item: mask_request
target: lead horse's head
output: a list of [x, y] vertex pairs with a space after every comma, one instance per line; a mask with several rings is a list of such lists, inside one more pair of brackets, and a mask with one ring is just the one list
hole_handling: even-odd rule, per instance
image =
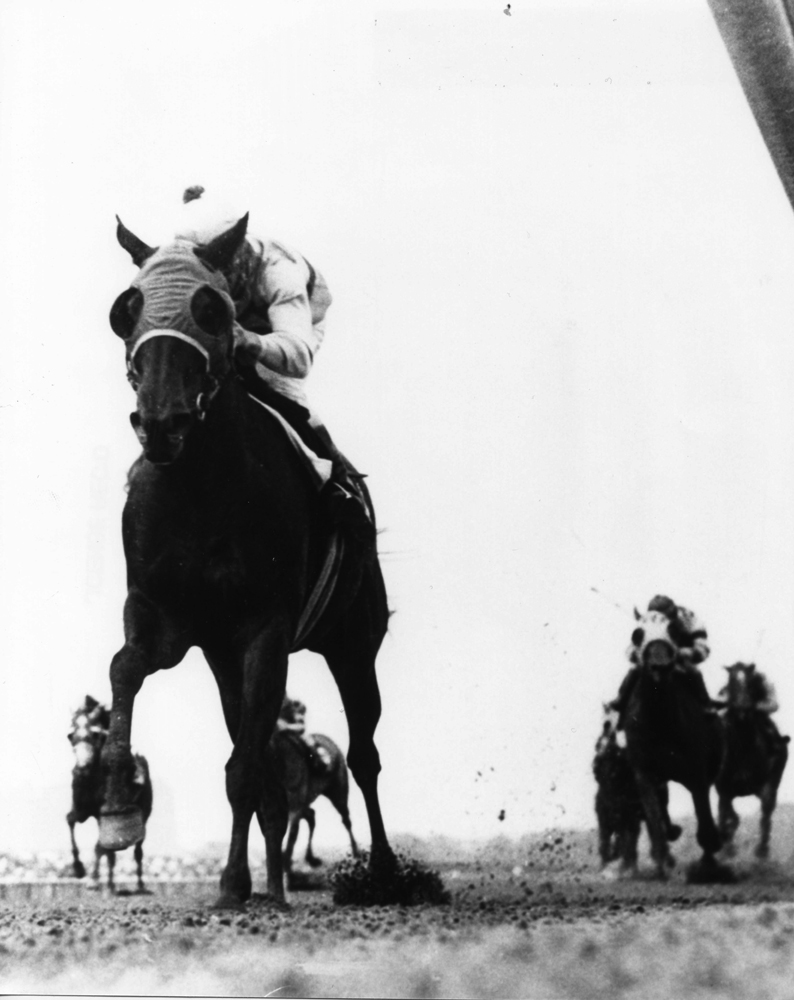
[[632, 642], [637, 651], [637, 660], [644, 667], [652, 671], [665, 670], [672, 667], [678, 660], [679, 650], [670, 633], [670, 620], [663, 612], [651, 611], [640, 617], [632, 635]]
[[248, 214], [203, 247], [181, 239], [159, 248], [148, 247], [118, 220], [117, 239], [141, 270], [129, 288], [117, 297], [109, 315], [112, 329], [126, 344], [128, 377], [137, 394], [137, 409], [129, 417], [147, 459], [156, 465], [169, 465], [179, 457], [190, 429], [203, 418], [220, 385], [232, 368], [234, 309], [225, 274], [246, 239]]

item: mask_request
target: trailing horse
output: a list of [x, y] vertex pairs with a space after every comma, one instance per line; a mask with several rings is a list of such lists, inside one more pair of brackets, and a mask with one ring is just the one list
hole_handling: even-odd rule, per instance
[[726, 761], [716, 783], [719, 800], [718, 810], [719, 826], [726, 855], [735, 854], [734, 836], [740, 819], [733, 806], [733, 798], [754, 795], [760, 799], [761, 811], [760, 827], [761, 835], [754, 854], [761, 859], [768, 857], [772, 815], [776, 805], [778, 789], [787, 763], [789, 736], [782, 736], [769, 716], [756, 708], [755, 702], [749, 694], [755, 668], [753, 664], [747, 665], [740, 662], [726, 668], [729, 678], [725, 690], [727, 706], [722, 718], [726, 736]]
[[697, 841], [704, 852], [699, 867], [690, 873], [693, 878], [720, 878], [726, 875], [713, 858], [722, 844], [711, 810], [709, 792], [720, 771], [724, 754], [724, 735], [721, 720], [701, 701], [696, 682], [703, 681], [678, 663], [678, 649], [670, 637], [668, 618], [656, 611], [641, 618], [633, 637], [640, 661], [627, 704], [624, 720], [628, 759], [634, 773], [651, 841], [651, 852], [659, 877], [664, 877], [670, 861], [665, 828], [663, 807], [659, 794], [660, 785], [673, 780], [681, 784], [691, 793], [697, 819]]
[[[86, 870], [80, 859], [74, 831], [75, 825], [93, 817], [99, 822], [104, 798], [104, 784], [100, 761], [101, 750], [105, 742], [109, 720], [109, 710], [87, 695], [84, 705], [75, 712], [68, 737], [74, 751], [75, 763], [72, 773], [72, 807], [66, 817], [70, 831], [73, 860], [73, 872], [76, 878], [85, 878]], [[143, 879], [143, 840], [145, 836], [145, 825], [151, 813], [153, 796], [148, 764], [144, 757], [136, 754], [133, 758], [132, 786], [129, 790], [131, 800], [135, 802], [140, 810], [144, 828], [140, 839], [136, 841], [134, 854], [137, 870], [137, 884], [139, 893], [145, 891]], [[115, 891], [114, 879], [115, 851], [102, 846], [99, 840], [95, 847], [95, 862], [92, 874], [95, 885], [99, 885], [100, 863], [103, 856], [107, 857], [108, 871], [108, 885], [111, 892]]]
[[136, 839], [141, 815], [126, 793], [126, 777], [134, 766], [129, 744], [134, 702], [146, 676], [178, 664], [192, 645], [201, 648], [218, 685], [225, 721], [234, 746], [226, 768], [226, 789], [232, 812], [231, 840], [218, 904], [239, 905], [252, 894], [247, 841], [254, 812], [266, 841], [268, 893], [277, 901], [284, 900], [282, 845], [288, 822], [288, 798], [278, 776], [270, 741], [284, 694], [289, 653], [305, 647], [324, 656], [339, 688], [349, 728], [348, 765], [363, 793], [371, 829], [371, 872], [386, 879], [396, 864], [382, 821], [377, 785], [381, 762], [373, 739], [381, 708], [374, 662], [387, 628], [389, 611], [374, 540], [343, 538], [344, 555], [333, 595], [306, 635], [304, 614], [329, 563], [329, 531], [320, 496], [278, 416], [250, 397], [234, 366], [234, 308], [222, 271], [246, 239], [247, 216], [203, 248], [178, 240], [154, 251], [119, 223], [117, 238], [141, 270], [130, 288], [119, 296], [110, 313], [111, 326], [125, 343], [129, 377], [136, 392], [137, 408], [130, 418], [144, 452], [131, 469], [122, 529], [129, 587], [124, 612], [125, 642], [109, 668], [113, 695], [109, 736], [102, 755], [109, 782], [101, 823], [101, 843], [112, 848]]
[[289, 885], [292, 874], [292, 858], [301, 820], [305, 819], [309, 827], [309, 839], [304, 858], [312, 868], [319, 867], [323, 862], [313, 854], [312, 843], [315, 826], [315, 814], [310, 804], [323, 794], [336, 808], [349, 835], [353, 857], [359, 857], [359, 850], [353, 835], [348, 806], [349, 781], [344, 756], [338, 746], [328, 737], [318, 734], [313, 735], [312, 740], [322, 751], [327, 763], [321, 774], [311, 763], [309, 747], [297, 734], [287, 731], [278, 731], [273, 736], [279, 761], [279, 770], [287, 795], [289, 816], [287, 838], [282, 855], [284, 868]]

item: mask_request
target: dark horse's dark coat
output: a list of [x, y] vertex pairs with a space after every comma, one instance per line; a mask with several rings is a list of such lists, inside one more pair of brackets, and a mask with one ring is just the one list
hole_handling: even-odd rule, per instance
[[[119, 239], [142, 269], [133, 286], [118, 298], [111, 313], [112, 328], [125, 342], [138, 406], [131, 419], [144, 451], [131, 472], [122, 525], [129, 591], [124, 611], [125, 643], [110, 665], [113, 700], [110, 734], [102, 759], [109, 779], [104, 835], [111, 844], [129, 839], [136, 820], [124, 793], [123, 777], [131, 765], [129, 742], [134, 699], [146, 676], [177, 664], [191, 646], [201, 647], [217, 681], [226, 724], [235, 747], [225, 769], [233, 820], [229, 858], [221, 880], [222, 900], [237, 904], [251, 894], [247, 849], [250, 820], [255, 812], [266, 840], [269, 894], [284, 898], [281, 847], [287, 824], [287, 805], [269, 744], [284, 694], [289, 654], [293, 648], [298, 621], [323, 563], [327, 540], [319, 497], [278, 421], [249, 397], [233, 365], [233, 309], [221, 270], [244, 238], [247, 217], [204, 249], [178, 243], [155, 252], [120, 226]], [[337, 590], [321, 622], [303, 645], [325, 656], [341, 694], [350, 732], [348, 763], [364, 797], [370, 823], [373, 869], [394, 864], [381, 816], [377, 790], [379, 759], [373, 737], [381, 710], [374, 662], [387, 627], [388, 607], [375, 545], [350, 541]]]

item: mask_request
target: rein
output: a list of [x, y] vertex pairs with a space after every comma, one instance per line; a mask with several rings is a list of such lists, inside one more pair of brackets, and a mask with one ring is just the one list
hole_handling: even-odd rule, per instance
[[142, 335], [137, 341], [131, 351], [127, 360], [127, 378], [136, 393], [140, 385], [139, 376], [134, 364], [135, 356], [142, 345], [149, 340], [162, 337], [169, 337], [183, 341], [193, 347], [204, 357], [206, 366], [206, 379], [209, 387], [207, 391], [200, 391], [196, 399], [196, 409], [199, 420], [204, 420], [209, 406], [220, 388], [220, 381], [210, 372], [211, 362], [209, 353], [198, 340], [179, 331], [168, 329], [153, 329]]

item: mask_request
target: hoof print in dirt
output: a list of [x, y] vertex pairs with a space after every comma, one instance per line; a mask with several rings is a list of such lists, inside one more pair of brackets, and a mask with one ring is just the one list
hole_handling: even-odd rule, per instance
[[736, 875], [732, 868], [713, 859], [702, 858], [688, 866], [686, 873], [686, 881], [690, 884], [731, 884], [737, 881]]
[[364, 851], [359, 858], [347, 858], [335, 866], [330, 876], [334, 902], [339, 905], [376, 906], [383, 905], [397, 905], [408, 906], [425, 904], [444, 905], [450, 902], [450, 896], [437, 872], [401, 854], [396, 854], [393, 867], [373, 873], [369, 866], [369, 855]]

